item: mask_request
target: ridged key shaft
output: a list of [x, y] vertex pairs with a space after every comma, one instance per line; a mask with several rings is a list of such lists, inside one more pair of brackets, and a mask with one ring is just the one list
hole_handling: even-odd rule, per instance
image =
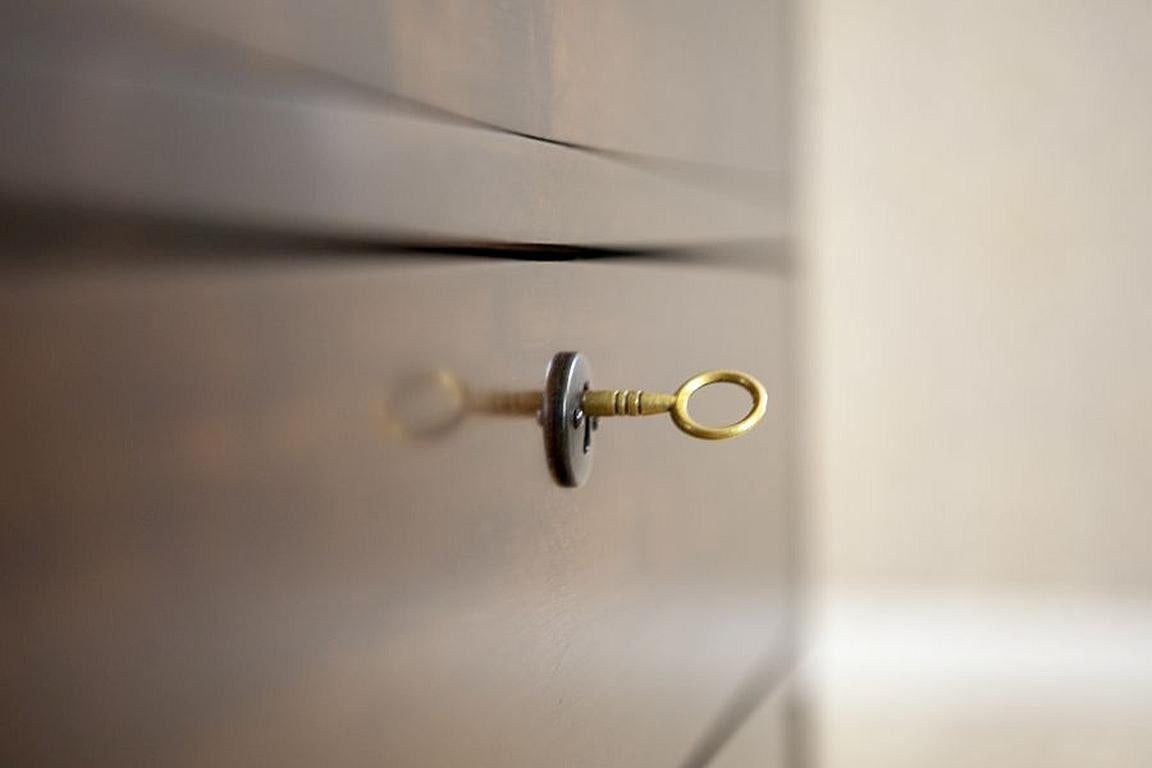
[[587, 415], [596, 417], [625, 416], [644, 416], [665, 413], [671, 410], [676, 400], [676, 396], [671, 394], [656, 393], [639, 390], [590, 390], [583, 394], [583, 406]]

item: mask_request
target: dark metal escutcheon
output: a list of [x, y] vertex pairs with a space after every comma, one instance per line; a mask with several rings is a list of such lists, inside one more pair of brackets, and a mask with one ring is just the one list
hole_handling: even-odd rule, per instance
[[591, 469], [591, 442], [592, 420], [583, 413], [583, 395], [590, 385], [590, 368], [584, 356], [577, 352], [561, 352], [554, 355], [548, 367], [541, 416], [547, 460], [551, 473], [558, 484], [565, 487], [579, 487], [586, 481]]

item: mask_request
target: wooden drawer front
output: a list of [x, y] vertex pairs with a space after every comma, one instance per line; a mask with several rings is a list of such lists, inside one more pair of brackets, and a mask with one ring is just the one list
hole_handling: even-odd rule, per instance
[[122, 0], [125, 4], [260, 51], [275, 54], [428, 106], [518, 132], [610, 149], [739, 168], [781, 171], [785, 157], [785, 87], [788, 75], [786, 3], [781, 0], [727, 0], [721, 4], [691, 0], [436, 0], [334, 0], [320, 4], [306, 0]]
[[[0, 196], [40, 204], [263, 229], [278, 232], [400, 242], [450, 241], [644, 247], [782, 238], [787, 230], [786, 197], [778, 177], [765, 187], [741, 174], [701, 172], [697, 165], [667, 165], [583, 151], [441, 117], [351, 80], [316, 71], [290, 56], [271, 56], [172, 21], [173, 17], [205, 15], [228, 30], [276, 33], [354, 53], [358, 40], [416, 26], [399, 37], [413, 51], [455, 61], [469, 49], [457, 40], [436, 42], [435, 30], [455, 30], [463, 37], [505, 34], [490, 49], [515, 58], [516, 44], [535, 34], [494, 21], [471, 26], [478, 11], [445, 13], [443, 25], [434, 22], [423, 2], [410, 11], [423, 21], [388, 22], [362, 17], [371, 10], [382, 17], [398, 11], [389, 4], [352, 4], [345, 13], [337, 2], [329, 26], [318, 22], [328, 4], [186, 3], [148, 15], [105, 5], [49, 2], [0, 6], [0, 101], [9, 107], [0, 111]], [[488, 64], [463, 59], [458, 64], [492, 87], [476, 87], [480, 102], [518, 101], [530, 92], [505, 73], [487, 76]], [[627, 110], [601, 109], [578, 97], [581, 89], [564, 85], [574, 102], [572, 116], [601, 114], [626, 121]], [[652, 123], [634, 133], [639, 137], [666, 121], [672, 131], [681, 121], [643, 113]], [[451, 88], [473, 92], [472, 80], [459, 84], [444, 76]], [[590, 57], [565, 55], [566, 66], [575, 67]], [[508, 70], [537, 72], [537, 65], [520, 62]], [[593, 131], [577, 140], [600, 142]]]
[[[0, 695], [4, 764], [303, 765], [677, 765], [751, 675], [785, 657], [789, 598], [787, 287], [779, 277], [649, 265], [482, 262], [401, 265], [334, 258], [246, 265], [154, 266], [18, 276], [0, 285], [0, 457], [7, 471], [2, 485]], [[772, 398], [764, 425], [742, 439], [711, 444], [683, 437], [665, 418], [605, 422], [596, 436], [596, 465], [588, 485], [576, 491], [554, 487], [546, 471], [538, 427], [530, 420], [474, 420], [437, 442], [409, 443], [384, 438], [378, 408], [386, 383], [408, 372], [449, 365], [477, 386], [534, 387], [553, 351], [587, 352], [598, 385], [661, 388], [711, 366], [741, 367], [761, 376]]]

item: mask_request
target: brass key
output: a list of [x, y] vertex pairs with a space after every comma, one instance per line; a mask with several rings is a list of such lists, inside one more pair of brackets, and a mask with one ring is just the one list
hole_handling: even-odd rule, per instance
[[[645, 416], [669, 413], [676, 426], [684, 432], [699, 439], [720, 440], [738, 436], [752, 429], [766, 413], [767, 395], [762, 384], [749, 374], [732, 370], [714, 370], [698, 374], [687, 381], [673, 394], [660, 393], [641, 390], [588, 390], [583, 393], [581, 418], [628, 416]], [[426, 384], [439, 389], [454, 402], [450, 416], [433, 426], [419, 427], [410, 424], [403, 430], [410, 435], [438, 434], [453, 426], [467, 413], [510, 416], [537, 416], [542, 408], [544, 393], [538, 390], [471, 393], [456, 376], [446, 371], [438, 371], [422, 379]], [[714, 383], [733, 383], [745, 389], [752, 398], [752, 406], [746, 415], [735, 423], [724, 426], [707, 426], [696, 421], [689, 413], [689, 400], [699, 390]]]
[[[546, 456], [551, 473], [558, 484], [574, 488], [586, 482], [591, 464], [592, 435], [601, 417], [644, 416], [669, 413], [674, 424], [685, 433], [701, 439], [722, 440], [746, 433], [763, 418], [768, 404], [765, 389], [753, 376], [735, 370], [712, 370], [690, 378], [673, 394], [631, 390], [591, 390], [588, 361], [577, 352], [562, 352], [554, 355], [548, 369], [544, 390], [474, 393], [449, 371], [439, 371], [409, 379], [391, 393], [384, 409], [389, 432], [406, 437], [428, 437], [440, 435], [457, 426], [466, 415], [475, 413], [508, 416], [534, 416], [543, 429]], [[717, 383], [731, 383], [742, 387], [752, 398], [752, 407], [742, 419], [724, 426], [707, 426], [696, 421], [689, 412], [690, 400], [699, 389]], [[416, 402], [430, 395], [441, 401], [430, 418]]]
[[[699, 439], [718, 440], [732, 438], [747, 432], [764, 416], [767, 406], [767, 396], [763, 385], [753, 377], [745, 373], [732, 370], [713, 370], [696, 375], [684, 383], [674, 394], [654, 393], [641, 390], [589, 390], [584, 393], [582, 402], [585, 413], [591, 417], [614, 416], [646, 416], [670, 412], [674, 424], [684, 432]], [[752, 406], [745, 416], [733, 424], [717, 427], [706, 426], [696, 421], [689, 413], [689, 401], [696, 392], [704, 387], [721, 382], [735, 384], [745, 389], [752, 398]]]

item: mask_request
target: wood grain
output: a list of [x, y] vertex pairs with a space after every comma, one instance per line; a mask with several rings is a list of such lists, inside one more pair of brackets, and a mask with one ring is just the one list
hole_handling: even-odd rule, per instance
[[[333, 256], [324, 261], [147, 265], [14, 275], [0, 286], [0, 461], [5, 470], [0, 561], [0, 757], [6, 765], [532, 765], [665, 766], [679, 764], [763, 659], [788, 653], [790, 601], [788, 285], [779, 278], [646, 265], [469, 263], [388, 265]], [[773, 399], [762, 427], [744, 438], [717, 444], [687, 439], [662, 419], [606, 423], [597, 434], [596, 463], [588, 486], [577, 491], [556, 488], [547, 475], [538, 427], [531, 420], [472, 422], [441, 441], [416, 444], [385, 441], [377, 411], [387, 381], [427, 366], [451, 366], [479, 386], [533, 387], [552, 352], [566, 347], [587, 352], [597, 381], [609, 386], [673, 386], [697, 369], [730, 364], [761, 376]]]

